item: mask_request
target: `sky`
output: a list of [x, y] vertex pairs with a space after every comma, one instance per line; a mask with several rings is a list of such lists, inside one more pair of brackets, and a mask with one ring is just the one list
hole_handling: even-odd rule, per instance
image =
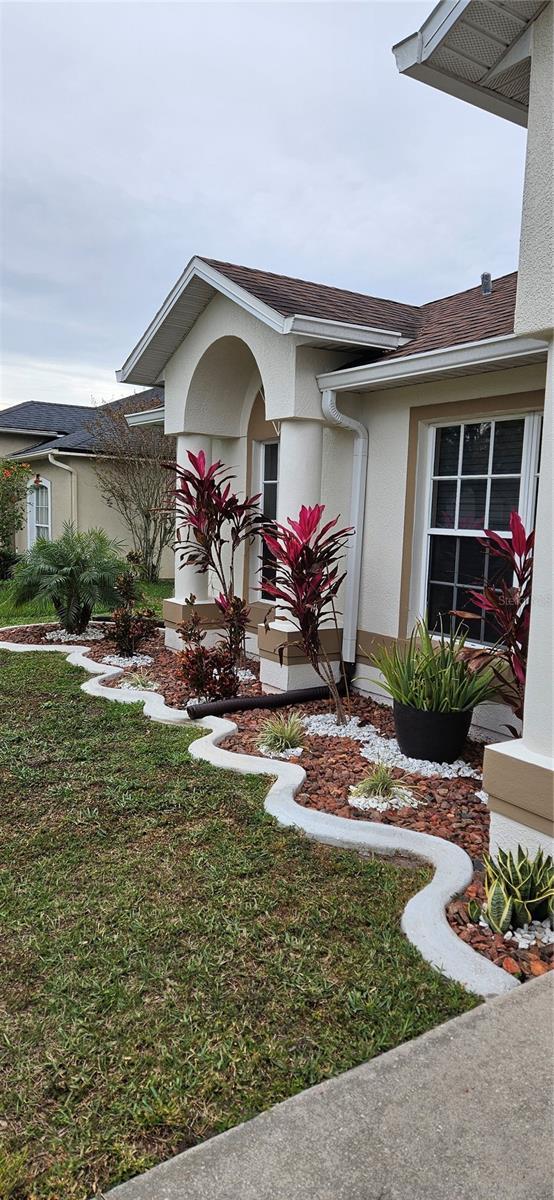
[[126, 394], [114, 376], [191, 257], [200, 254], [417, 304], [478, 284], [482, 270], [498, 276], [516, 268], [526, 131], [398, 73], [390, 46], [419, 27], [432, 8], [432, 1], [288, 2], [209, 2], [31, 2], [10, 0], [2, 5], [1, 134], [1, 407], [30, 399], [87, 404]]

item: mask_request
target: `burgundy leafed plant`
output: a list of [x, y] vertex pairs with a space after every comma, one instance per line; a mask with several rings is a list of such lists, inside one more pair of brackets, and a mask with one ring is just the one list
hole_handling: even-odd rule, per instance
[[344, 724], [346, 719], [338, 687], [334, 678], [333, 667], [322, 644], [321, 631], [324, 624], [332, 619], [336, 627], [336, 597], [345, 575], [339, 567], [348, 538], [353, 531], [349, 528], [336, 529], [338, 517], [321, 526], [325, 505], [302, 506], [297, 520], [288, 518], [287, 525], [273, 523], [268, 532], [263, 531], [263, 538], [273, 560], [274, 580], [263, 580], [264, 593], [272, 596], [283, 605], [299, 632], [302, 646], [313, 668], [328, 687], [334, 701], [338, 723]]
[[[507, 564], [516, 581], [513, 585], [503, 582], [486, 584], [482, 592], [471, 590], [468, 595], [494, 625], [498, 634], [497, 644], [490, 650], [482, 651], [484, 658], [494, 654], [495, 664], [493, 669], [499, 685], [499, 693], [520, 720], [523, 716], [531, 603], [534, 532], [527, 534], [519, 514], [514, 511], [510, 517], [511, 539], [506, 539], [491, 530], [486, 530], [481, 543], [489, 553]], [[457, 615], [467, 619], [474, 619], [475, 613], [458, 611]]]
[[260, 530], [263, 519], [258, 506], [259, 495], [240, 500], [230, 486], [234, 477], [219, 460], [208, 466], [204, 452], [200, 451], [197, 455], [188, 452], [189, 468], [170, 464], [176, 472], [177, 482], [175, 493], [177, 520], [177, 544], [181, 565], [193, 565], [199, 574], [213, 572], [222, 590], [216, 602], [222, 614], [227, 632], [228, 648], [236, 664], [244, 653], [245, 630], [249, 614], [247, 603], [235, 592], [235, 566], [237, 552], [242, 545], [251, 543]]

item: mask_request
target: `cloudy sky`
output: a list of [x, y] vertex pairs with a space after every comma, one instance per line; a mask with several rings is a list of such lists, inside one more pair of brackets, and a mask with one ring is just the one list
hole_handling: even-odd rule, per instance
[[114, 375], [192, 254], [199, 253], [405, 301], [422, 302], [476, 284], [483, 269], [499, 275], [516, 267], [525, 142], [524, 130], [397, 74], [391, 45], [420, 26], [433, 4], [418, 2], [209, 2], [33, 3], [11, 0], [3, 5], [2, 70], [2, 405], [33, 399], [87, 403], [123, 394]]

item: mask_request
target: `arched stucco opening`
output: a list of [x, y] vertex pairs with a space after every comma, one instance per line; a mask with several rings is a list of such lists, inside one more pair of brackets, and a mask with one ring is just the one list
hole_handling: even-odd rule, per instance
[[240, 338], [233, 336], [225, 336], [214, 341], [202, 355], [193, 372], [185, 401], [184, 428], [190, 432], [203, 433], [216, 438], [235, 438], [244, 435], [256, 394], [264, 387], [257, 361], [249, 346]]

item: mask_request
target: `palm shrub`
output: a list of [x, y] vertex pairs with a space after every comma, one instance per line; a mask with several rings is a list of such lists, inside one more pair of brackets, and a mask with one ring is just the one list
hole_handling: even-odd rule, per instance
[[124, 569], [119, 544], [109, 539], [103, 530], [93, 529], [78, 533], [71, 524], [66, 524], [61, 537], [54, 541], [39, 538], [15, 568], [11, 594], [16, 606], [34, 598], [52, 605], [63, 629], [68, 633], [79, 634], [84, 632], [96, 605], [101, 604], [111, 608], [117, 601], [116, 580]]
[[382, 645], [371, 657], [371, 662], [382, 674], [384, 688], [397, 703], [423, 711], [446, 713], [467, 711], [490, 699], [496, 694], [498, 687], [491, 665], [475, 664], [463, 654], [467, 635], [461, 627], [446, 634], [442, 629], [440, 635], [432, 635], [425, 621], [418, 621], [405, 647], [396, 643], [390, 648]]
[[281, 753], [287, 750], [303, 748], [305, 743], [305, 730], [299, 717], [295, 713], [287, 717], [283, 716], [272, 717], [264, 721], [257, 742], [257, 748], [275, 753]]
[[468, 912], [471, 919], [477, 921], [482, 916], [494, 932], [503, 934], [512, 926], [517, 928], [529, 923], [532, 919], [541, 920], [547, 918], [554, 921], [554, 863], [551, 856], [545, 856], [541, 848], [532, 860], [527, 851], [518, 846], [516, 855], [499, 849], [496, 861], [489, 854], [484, 854], [486, 899], [483, 909], [475, 899], [468, 903]]

